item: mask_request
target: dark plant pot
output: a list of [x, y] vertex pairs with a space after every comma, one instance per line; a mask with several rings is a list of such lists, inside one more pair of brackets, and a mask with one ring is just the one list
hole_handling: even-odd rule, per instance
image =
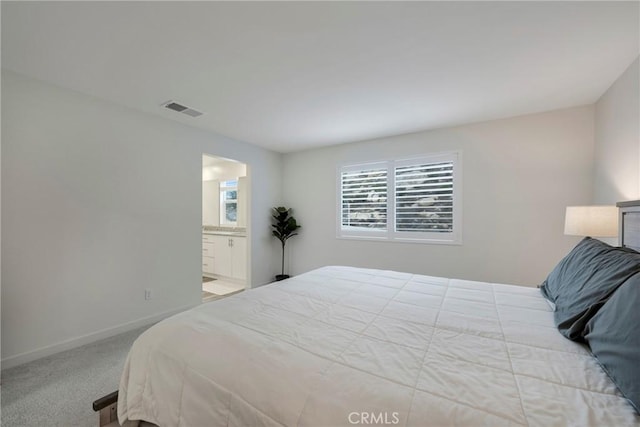
[[281, 275], [276, 275], [275, 279], [277, 280], [275, 281], [281, 281], [289, 278], [291, 276], [287, 275], [285, 275], [279, 274]]

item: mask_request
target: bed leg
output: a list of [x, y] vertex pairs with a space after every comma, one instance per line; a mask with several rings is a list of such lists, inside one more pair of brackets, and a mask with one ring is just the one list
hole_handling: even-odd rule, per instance
[[107, 426], [113, 423], [113, 426], [119, 426], [117, 419], [117, 403], [108, 406], [104, 408], [99, 411], [99, 427]]
[[99, 427], [105, 426], [114, 427], [119, 426], [117, 418], [117, 402], [118, 392], [116, 391], [97, 400], [93, 402], [93, 410], [99, 413]]

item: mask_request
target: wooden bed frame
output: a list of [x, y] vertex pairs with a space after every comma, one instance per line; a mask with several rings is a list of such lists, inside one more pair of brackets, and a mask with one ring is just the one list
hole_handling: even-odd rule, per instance
[[619, 242], [620, 246], [628, 247], [640, 252], [640, 200], [636, 200], [634, 201], [620, 202], [616, 205], [619, 209]]
[[[620, 202], [615, 205], [619, 208], [619, 245], [640, 251], [640, 200]], [[117, 418], [117, 407], [118, 391], [114, 392], [100, 398], [93, 402], [93, 410], [99, 413], [99, 427], [120, 427]], [[140, 427], [156, 425], [142, 421]]]
[[117, 405], [118, 391], [114, 392], [102, 397], [93, 402], [93, 410], [99, 413], [99, 427], [108, 426], [119, 426], [117, 418]]

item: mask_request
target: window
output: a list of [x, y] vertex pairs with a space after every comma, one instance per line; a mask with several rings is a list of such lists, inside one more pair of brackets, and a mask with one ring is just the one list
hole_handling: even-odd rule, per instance
[[385, 164], [344, 167], [341, 177], [342, 184], [341, 203], [342, 228], [348, 230], [377, 231], [386, 229], [387, 207], [387, 190], [388, 172]]
[[220, 182], [220, 225], [237, 225], [237, 180], [230, 180]]
[[338, 219], [338, 236], [343, 237], [456, 244], [461, 243], [461, 210], [459, 204], [461, 196], [461, 184], [460, 152], [431, 155], [416, 159], [398, 160], [344, 166], [339, 170], [338, 185], [339, 196]]

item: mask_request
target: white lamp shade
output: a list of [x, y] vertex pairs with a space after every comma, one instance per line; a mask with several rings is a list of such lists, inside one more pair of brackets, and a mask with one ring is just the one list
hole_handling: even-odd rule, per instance
[[566, 208], [565, 224], [564, 235], [570, 235], [600, 237], [616, 237], [618, 234], [618, 210], [616, 206], [571, 206]]

